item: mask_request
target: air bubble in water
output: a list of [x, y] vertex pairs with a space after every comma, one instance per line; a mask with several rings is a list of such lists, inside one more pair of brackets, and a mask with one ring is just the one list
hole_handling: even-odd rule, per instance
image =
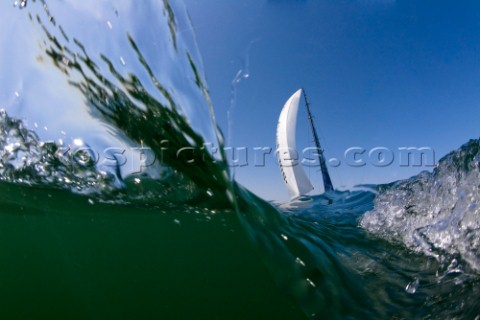
[[312, 287], [316, 287], [315, 283], [311, 280], [308, 278], [306, 280]]
[[20, 1], [15, 1], [14, 4], [15, 7], [19, 7], [21, 9], [25, 8], [27, 4], [27, 0], [22, 0]]
[[307, 266], [306, 265], [304, 261], [297, 257], [296, 259], [296, 263], [302, 266], [303, 267]]
[[411, 294], [415, 294], [418, 288], [419, 284], [419, 279], [415, 279], [414, 281], [408, 283], [405, 289], [406, 293]]
[[83, 144], [84, 144], [82, 139], [77, 139], [79, 138], [73, 140], [73, 144], [76, 146], [83, 146]]
[[226, 194], [228, 199], [230, 203], [233, 203], [235, 199], [234, 200], [234, 196], [231, 190], [227, 189]]

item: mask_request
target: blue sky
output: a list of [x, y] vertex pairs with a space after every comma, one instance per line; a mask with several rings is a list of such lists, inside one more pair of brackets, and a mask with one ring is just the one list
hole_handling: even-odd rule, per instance
[[[236, 180], [265, 199], [286, 200], [288, 196], [273, 153], [267, 157], [265, 167], [255, 167], [253, 147], [275, 146], [275, 130], [281, 108], [290, 95], [301, 87], [306, 88], [327, 159], [335, 157], [343, 161], [339, 167], [330, 167], [334, 186], [347, 188], [357, 184], [389, 182], [409, 177], [429, 167], [400, 167], [397, 149], [403, 147], [428, 147], [434, 150], [437, 160], [470, 139], [480, 137], [480, 1], [434, 1], [348, 0], [336, 1], [310, 0], [184, 0], [191, 17], [204, 63], [209, 88], [218, 122], [231, 146], [248, 148], [249, 165], [235, 169]], [[389, 148], [396, 159], [387, 167], [374, 166], [368, 157], [368, 151], [376, 147]], [[345, 164], [344, 151], [352, 147], [364, 147], [366, 166], [354, 167]], [[301, 147], [311, 145], [306, 116], [300, 113], [297, 138]], [[306, 168], [320, 191], [320, 176], [316, 170]], [[236, 85], [232, 94], [232, 81], [240, 71], [245, 75]]]

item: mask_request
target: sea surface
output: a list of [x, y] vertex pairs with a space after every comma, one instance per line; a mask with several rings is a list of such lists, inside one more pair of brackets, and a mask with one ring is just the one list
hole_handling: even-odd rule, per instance
[[442, 158], [432, 172], [424, 172], [412, 178], [385, 185], [367, 185], [284, 203], [266, 202], [233, 181], [222, 151], [223, 139], [215, 119], [188, 15], [180, 1], [111, 1], [2, 1], [0, 45], [12, 58], [0, 60], [0, 298], [0, 319], [359, 319], [480, 319], [480, 139], [472, 139]]

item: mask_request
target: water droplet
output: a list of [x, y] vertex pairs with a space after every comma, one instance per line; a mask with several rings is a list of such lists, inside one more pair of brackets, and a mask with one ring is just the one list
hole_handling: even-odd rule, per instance
[[62, 63], [68, 67], [70, 65], [70, 61], [67, 57], [63, 56], [62, 61]]
[[286, 235], [282, 234], [281, 233], [281, 237], [286, 241], [288, 241], [288, 237]]
[[77, 138], [78, 139], [74, 139], [73, 142], [73, 144], [77, 146], [81, 146], [83, 145], [83, 141], [82, 140]]
[[302, 261], [301, 259], [297, 257], [296, 259], [296, 263], [302, 266], [303, 267], [305, 267], [306, 266], [304, 262], [303, 263], [303, 259]]
[[94, 205], [95, 202], [91, 199], [88, 199], [88, 202], [90, 205]]
[[12, 144], [8, 144], [10, 145], [6, 145], [4, 148], [5, 151], [9, 153], [12, 153], [14, 150], [14, 145]]
[[447, 274], [458, 273], [463, 273], [462, 267], [455, 258], [451, 261], [451, 262], [447, 269]]
[[230, 180], [229, 173], [228, 174], [227, 170], [223, 170], [222, 173], [222, 175], [225, 181], [226, 181]]
[[127, 65], [126, 64], [126, 63], [123, 57], [120, 57], [120, 61], [123, 66]]
[[25, 8], [27, 4], [27, 0], [23, 0], [21, 1], [15, 1], [14, 4], [15, 7], [19, 7], [21, 9]]
[[232, 192], [232, 191], [227, 189], [226, 194], [228, 199], [230, 203], [233, 203], [234, 201], [234, 196]]
[[414, 281], [408, 283], [405, 289], [405, 291], [409, 294], [415, 294], [418, 288], [419, 284], [419, 279], [415, 279]]
[[181, 224], [180, 220], [176, 219], [174, 219], [174, 223], [180, 226]]
[[109, 29], [113, 29], [113, 27], [111, 21], [107, 21], [107, 26], [108, 24]]
[[20, 96], [19, 92], [15, 91], [15, 93], [14, 93], [16, 97], [19, 97]]
[[456, 268], [458, 265], [458, 261], [454, 258], [451, 262], [449, 266], [448, 267], [449, 270]]
[[311, 280], [308, 278], [306, 280], [312, 287], [316, 287], [315, 283]]
[[140, 184], [141, 183], [141, 179], [139, 178], [135, 178], [134, 181], [135, 184]]

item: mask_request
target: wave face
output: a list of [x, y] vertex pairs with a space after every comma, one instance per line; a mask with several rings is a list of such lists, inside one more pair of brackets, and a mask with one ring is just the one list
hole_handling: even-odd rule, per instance
[[[175, 2], [148, 1], [139, 5], [132, 1], [124, 0], [113, 4], [106, 1], [87, 1], [80, 4], [76, 1], [17, 1], [14, 6], [4, 3], [1, 12], [8, 12], [2, 20], [6, 27], [0, 38], [0, 44], [12, 54], [1, 62], [1, 71], [6, 75], [0, 79], [2, 90], [1, 108], [13, 119], [22, 119], [18, 127], [34, 133], [33, 141], [23, 141], [28, 145], [34, 141], [46, 143], [64, 156], [98, 173], [121, 185], [133, 175], [143, 175], [165, 182], [161, 192], [151, 197], [167, 196], [167, 188], [176, 196], [183, 194], [186, 200], [220, 192], [224, 198], [229, 181], [220, 147], [221, 137], [214, 121], [212, 108], [203, 77], [203, 70], [188, 18], [182, 5]], [[181, 162], [177, 153], [181, 148], [195, 150], [193, 157]], [[182, 180], [187, 188], [172, 188], [170, 181]], [[8, 140], [21, 139], [21, 133], [12, 132]], [[75, 191], [86, 192], [85, 186], [79, 186]], [[27, 155], [27, 166], [35, 161]], [[117, 184], [101, 187], [118, 189]], [[15, 170], [25, 169], [18, 162]], [[11, 144], [8, 148], [19, 149]], [[189, 160], [195, 165], [186, 165]], [[66, 159], [56, 158], [62, 162]], [[150, 31], [145, 30], [147, 24]]]
[[0, 257], [0, 314], [2, 318], [130, 319], [135, 318], [243, 318], [331, 319], [442, 318], [472, 319], [480, 315], [477, 299], [480, 293], [478, 249], [479, 141], [474, 139], [442, 160], [432, 174], [427, 173], [396, 183], [310, 197], [282, 205], [265, 202], [232, 181], [222, 151], [222, 137], [217, 128], [191, 26], [182, 4], [176, 1], [77, 1], [31, 0], [0, 3], [0, 43], [7, 59], [0, 59]]

